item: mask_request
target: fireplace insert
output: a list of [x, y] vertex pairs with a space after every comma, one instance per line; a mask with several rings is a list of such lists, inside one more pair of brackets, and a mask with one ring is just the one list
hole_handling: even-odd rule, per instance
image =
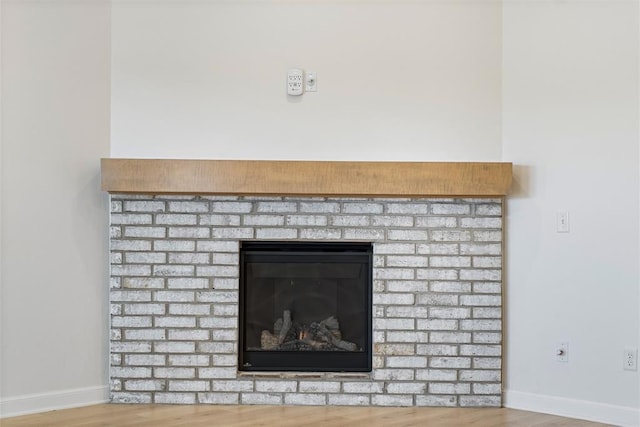
[[252, 241], [240, 243], [240, 304], [239, 369], [245, 371], [371, 372], [372, 290], [372, 245], [368, 243], [351, 243], [275, 242]]

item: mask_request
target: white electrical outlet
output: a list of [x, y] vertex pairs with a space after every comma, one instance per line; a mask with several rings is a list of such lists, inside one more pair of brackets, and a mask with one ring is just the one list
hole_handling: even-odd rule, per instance
[[557, 232], [560, 233], [569, 233], [570, 230], [569, 225], [569, 212], [567, 211], [558, 211], [556, 214]]
[[624, 370], [635, 371], [637, 370], [637, 348], [625, 348], [624, 351], [623, 361], [624, 365]]
[[555, 353], [556, 361], [565, 363], [568, 362], [568, 348], [569, 346], [567, 342], [561, 342], [556, 346]]
[[317, 90], [317, 73], [315, 72], [309, 71], [305, 73], [305, 92], [316, 92]]
[[297, 96], [302, 95], [304, 86], [303, 87], [304, 72], [300, 69], [290, 69], [287, 74], [287, 95]]

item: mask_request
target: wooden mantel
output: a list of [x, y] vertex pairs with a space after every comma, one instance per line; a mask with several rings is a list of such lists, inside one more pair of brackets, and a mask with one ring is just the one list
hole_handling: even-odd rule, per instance
[[462, 162], [354, 162], [322, 161], [265, 161], [243, 160], [121, 159], [106, 158], [101, 161], [102, 189], [110, 193], [228, 195], [335, 196], [390, 197], [452, 197], [457, 196], [502, 197], [509, 193], [512, 177], [512, 163]]

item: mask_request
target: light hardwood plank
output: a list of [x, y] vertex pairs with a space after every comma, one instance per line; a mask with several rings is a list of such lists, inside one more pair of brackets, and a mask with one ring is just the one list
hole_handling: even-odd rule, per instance
[[501, 408], [405, 408], [357, 407], [245, 406], [185, 405], [127, 405], [106, 404], [4, 419], [0, 420], [1, 427], [91, 427], [108, 426], [131, 427], [217, 427], [221, 426], [230, 427], [274, 426], [283, 427], [324, 427], [329, 426], [362, 427], [399, 427], [428, 426], [451, 427], [469, 426], [482, 427], [538, 427], [547, 426], [570, 427], [596, 427], [605, 425], [595, 423], [523, 411]]
[[466, 196], [501, 197], [509, 192], [512, 179], [512, 163], [448, 162], [347, 162], [325, 161], [273, 161], [146, 159], [101, 159], [102, 189], [111, 193], [258, 195], [409, 197], [462, 197]]

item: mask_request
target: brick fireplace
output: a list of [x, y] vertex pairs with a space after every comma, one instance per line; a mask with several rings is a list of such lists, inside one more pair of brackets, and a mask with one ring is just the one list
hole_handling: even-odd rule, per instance
[[[114, 402], [140, 403], [422, 406], [501, 406], [503, 199], [499, 198], [384, 198], [156, 195], [111, 194], [111, 397]], [[369, 373], [247, 372], [238, 371], [238, 337], [239, 241], [339, 241], [370, 242], [373, 246], [373, 370]]]

